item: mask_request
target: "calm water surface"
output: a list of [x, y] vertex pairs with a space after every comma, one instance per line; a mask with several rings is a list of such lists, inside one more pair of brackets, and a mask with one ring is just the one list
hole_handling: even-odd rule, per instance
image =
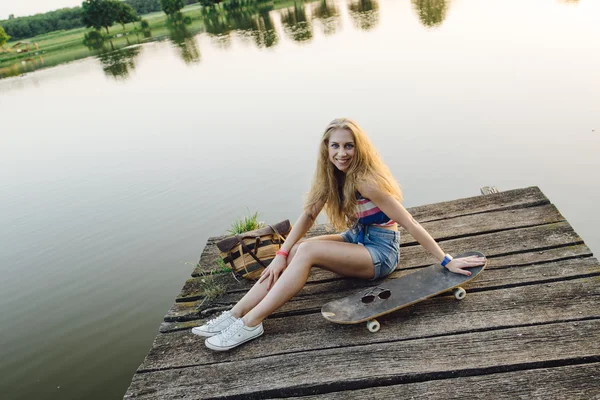
[[[263, 12], [205, 28], [211, 32], [177, 37], [0, 81], [0, 378], [1, 398], [94, 399], [121, 398], [157, 334], [158, 326], [193, 268], [208, 237], [224, 233], [234, 218], [257, 209], [265, 221], [294, 220], [300, 213], [303, 194], [309, 189], [321, 129], [336, 116], [350, 116], [361, 123], [404, 188], [406, 207], [477, 195], [479, 187], [492, 184], [503, 190], [539, 185], [594, 251], [600, 249], [597, 207], [600, 197], [597, 181], [600, 122], [600, 53], [596, 52], [600, 36], [599, 1], [510, 0], [481, 1], [473, 0], [365, 0], [354, 2], [340, 0], [300, 4], [285, 10]], [[228, 26], [241, 26], [246, 30], [226, 32]]]

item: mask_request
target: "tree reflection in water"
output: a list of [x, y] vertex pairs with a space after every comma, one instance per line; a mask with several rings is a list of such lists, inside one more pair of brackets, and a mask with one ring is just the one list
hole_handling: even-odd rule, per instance
[[259, 48], [266, 47], [273, 47], [277, 42], [277, 36], [274, 25], [269, 13], [272, 8], [272, 5], [262, 5], [255, 9], [245, 10], [234, 10], [229, 13], [228, 16], [232, 22], [231, 25], [236, 30], [239, 37], [244, 38], [251, 38]]
[[[284, 34], [292, 40], [304, 43], [311, 41], [313, 37], [313, 23], [322, 25], [324, 35], [332, 35], [338, 33], [342, 24], [339, 6], [335, 0], [317, 0], [306, 6], [301, 0], [295, 1], [293, 6], [273, 12], [273, 3], [269, 0], [230, 0], [215, 5], [202, 7], [200, 20], [196, 20], [197, 25], [192, 25], [191, 17], [180, 13], [167, 22], [168, 38], [176, 47], [182, 60], [188, 64], [201, 62], [201, 54], [194, 34], [202, 30], [206, 32], [216, 47], [229, 48], [232, 42], [232, 32], [243, 40], [253, 42], [258, 48], [269, 48], [277, 45], [279, 40], [273, 19], [279, 14]], [[127, 47], [123, 50], [117, 49], [124, 44], [115, 43], [97, 31], [86, 31], [83, 42], [93, 53], [97, 54], [106, 75], [118, 79], [127, 79], [135, 68], [135, 60], [141, 49], [130, 45], [144, 41], [140, 36], [152, 36], [148, 29], [134, 31], [135, 37], [127, 35], [119, 42], [127, 41]], [[378, 0], [348, 0], [347, 4], [351, 20], [356, 28], [362, 30], [371, 30], [379, 24], [379, 7]], [[430, 28], [439, 27], [445, 20], [451, 0], [411, 0], [412, 6], [423, 26]], [[47, 65], [34, 58], [0, 69], [0, 79], [43, 67]], [[578, 4], [578, 0], [555, 0], [567, 4]], [[150, 40], [162, 40], [162, 36]], [[63, 62], [58, 60], [51, 65]]]
[[294, 6], [287, 9], [281, 9], [281, 19], [286, 35], [295, 41], [300, 42], [310, 41], [312, 38], [312, 27], [307, 17], [305, 8], [303, 3], [299, 2], [294, 2]]
[[172, 43], [174, 43], [179, 50], [180, 57], [186, 64], [199, 63], [201, 59], [200, 51], [196, 42], [193, 34], [188, 31], [185, 23], [168, 24], [169, 35], [168, 36]]
[[45, 66], [44, 58], [40, 55], [41, 56], [31, 57], [16, 63], [12, 65], [0, 68], [0, 79], [11, 77], [15, 77], [28, 72], [32, 72]]
[[259, 47], [272, 47], [277, 43], [278, 39], [272, 19], [269, 13], [273, 7], [271, 3], [257, 2], [245, 2], [243, 3], [233, 2], [223, 3], [223, 7], [215, 6], [206, 8], [203, 12], [203, 23], [206, 31], [213, 40], [215, 44], [222, 48], [229, 47], [231, 43], [230, 33], [235, 31], [238, 36], [243, 39], [251, 39]]
[[330, 35], [335, 34], [337, 28], [341, 26], [341, 19], [336, 5], [333, 1], [321, 0], [317, 5], [316, 3], [312, 11], [312, 18], [319, 21], [323, 26], [323, 31], [325, 35]]
[[214, 4], [213, 6], [203, 7], [202, 10], [203, 19], [202, 19], [205, 31], [211, 38], [214, 45], [220, 48], [225, 49], [231, 47], [231, 39], [229, 35], [232, 28], [229, 21], [220, 7]]
[[367, 31], [374, 28], [379, 22], [378, 4], [377, 0], [356, 0], [349, 3], [349, 13], [355, 26], [359, 29]]
[[254, 38], [256, 45], [260, 48], [268, 48], [277, 45], [278, 39], [273, 21], [270, 15], [270, 10], [272, 7], [267, 8], [262, 8], [258, 10], [258, 14], [253, 18], [254, 28], [251, 32]]
[[111, 50], [104, 53], [99, 54], [98, 57], [102, 65], [104, 73], [108, 76], [120, 80], [126, 80], [129, 76], [131, 72], [135, 70], [135, 64], [134, 60], [141, 51], [141, 46], [138, 45], [119, 50], [112, 50], [115, 48], [110, 41], [111, 46]]
[[420, 20], [423, 25], [430, 28], [437, 27], [443, 22], [446, 17], [446, 12], [447, 14], [449, 0], [411, 0], [414, 8]]

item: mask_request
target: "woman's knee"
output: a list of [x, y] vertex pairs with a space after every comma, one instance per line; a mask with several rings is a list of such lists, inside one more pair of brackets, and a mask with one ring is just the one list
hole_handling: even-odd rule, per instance
[[298, 258], [302, 258], [305, 261], [312, 261], [314, 254], [314, 248], [315, 242], [305, 241], [299, 243], [295, 256]]
[[312, 268], [313, 263], [311, 255], [312, 253], [311, 244], [312, 243], [308, 242], [297, 243], [296, 251], [294, 252], [294, 256], [293, 260], [296, 261], [292, 263], [291, 252], [287, 263], [288, 267], [293, 266], [293, 268]]

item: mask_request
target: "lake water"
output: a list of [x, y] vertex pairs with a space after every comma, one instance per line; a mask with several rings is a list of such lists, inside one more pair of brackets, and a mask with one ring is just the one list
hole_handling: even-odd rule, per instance
[[5, 399], [120, 399], [149, 348], [162, 320], [198, 260], [207, 238], [224, 233], [234, 218], [256, 211], [267, 222], [298, 218], [312, 176], [320, 134], [330, 120], [341, 115], [354, 118], [364, 127], [404, 189], [406, 207], [478, 195], [481, 186], [494, 185], [503, 190], [538, 185], [592, 248], [600, 251], [597, 206], [600, 202], [598, 182], [600, 139], [600, 1], [514, 0], [382, 0], [342, 1], [300, 3], [286, 10], [263, 11], [237, 23], [246, 30], [224, 33], [223, 27], [207, 27], [214, 32], [150, 43], [101, 58], [91, 58], [0, 81], [0, 398]]

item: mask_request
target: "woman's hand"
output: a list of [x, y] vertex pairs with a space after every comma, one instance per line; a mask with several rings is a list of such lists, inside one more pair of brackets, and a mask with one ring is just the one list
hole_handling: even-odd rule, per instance
[[267, 290], [270, 290], [275, 283], [278, 279], [280, 275], [285, 269], [287, 266], [287, 259], [280, 255], [276, 255], [276, 256], [266, 269], [262, 271], [259, 281], [261, 283], [266, 280], [267, 282]]
[[470, 276], [471, 272], [464, 269], [467, 268], [471, 268], [480, 266], [485, 264], [485, 258], [477, 256], [468, 256], [470, 257], [459, 258], [455, 258], [450, 261], [446, 266], [446, 268], [455, 273]]

